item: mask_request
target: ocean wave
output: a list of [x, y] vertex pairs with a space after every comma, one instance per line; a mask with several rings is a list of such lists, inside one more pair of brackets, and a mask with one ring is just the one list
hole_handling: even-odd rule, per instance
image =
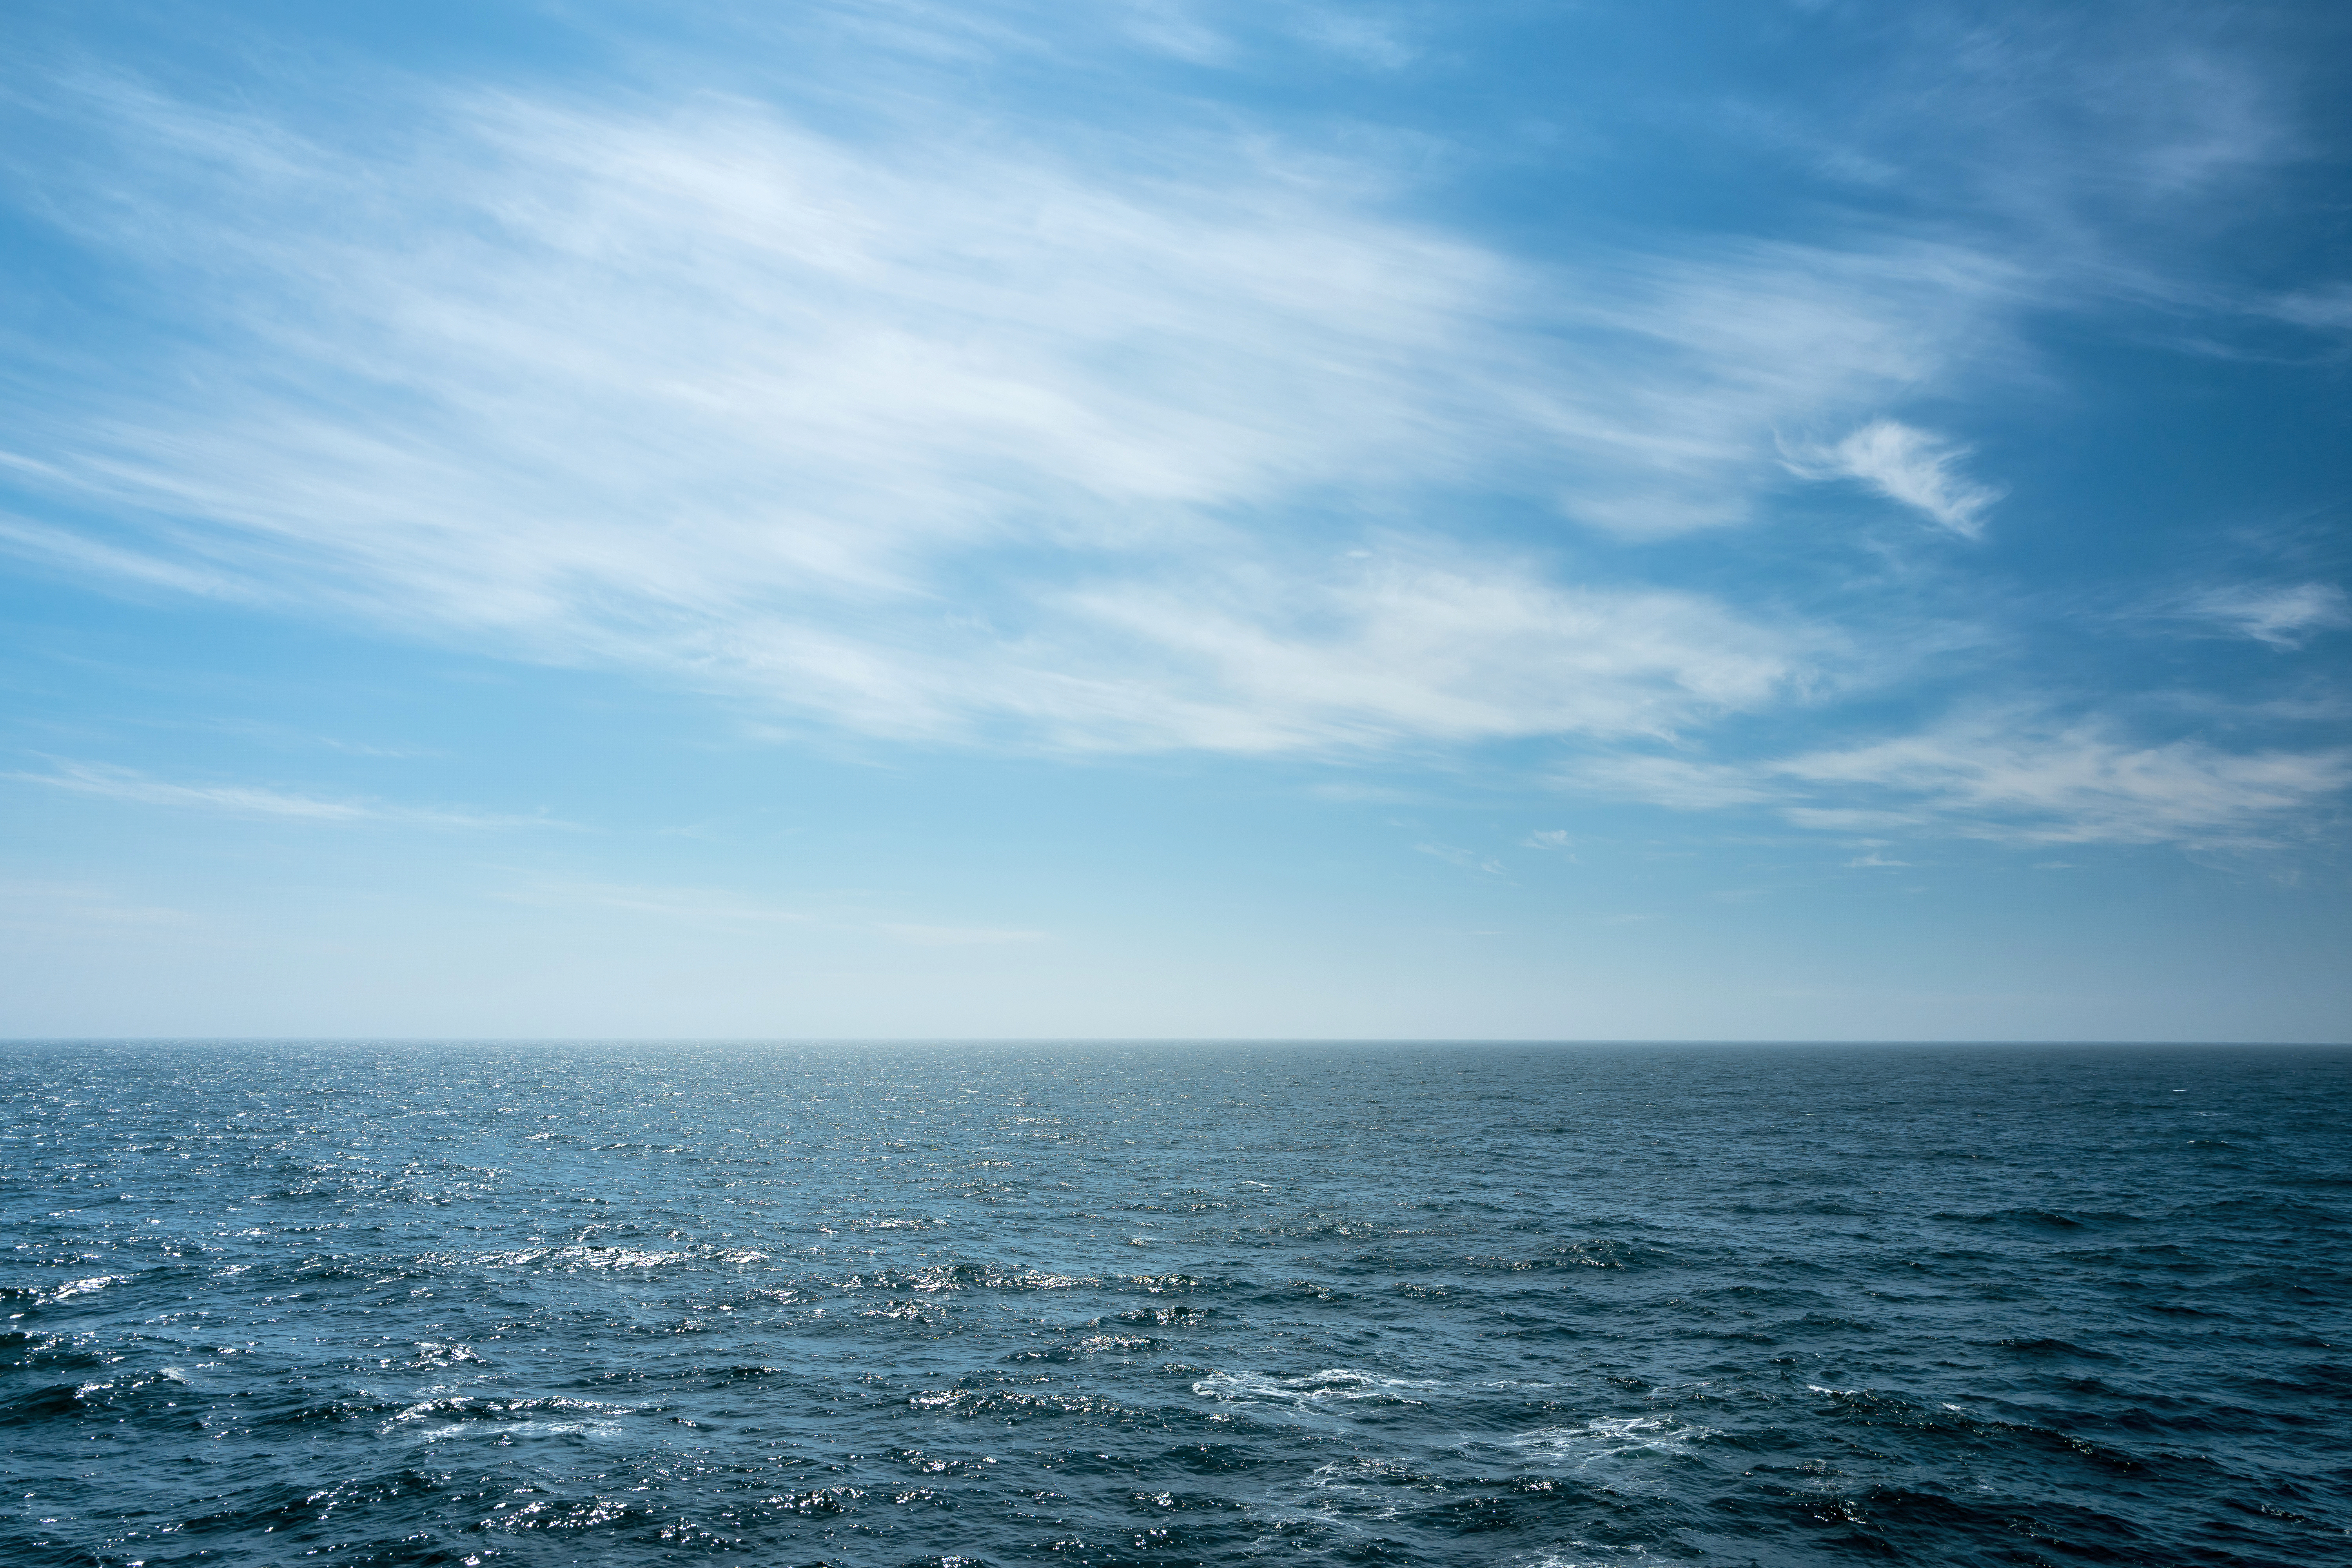
[[466, 1260], [472, 1267], [488, 1268], [649, 1269], [696, 1264], [719, 1264], [741, 1268], [768, 1260], [771, 1255], [762, 1250], [733, 1247], [697, 1247], [668, 1249], [593, 1244], [577, 1244], [483, 1252]]
[[1721, 1435], [1718, 1429], [1663, 1415], [1596, 1416], [1579, 1425], [1547, 1427], [1523, 1433], [1507, 1440], [1507, 1447], [1526, 1462], [1600, 1480], [1613, 1489], [1661, 1493], [1672, 1485], [1673, 1472], [1658, 1473], [1657, 1461], [1687, 1458], [1695, 1447]]
[[1098, 1286], [1104, 1281], [1098, 1277], [1067, 1274], [1032, 1268], [1010, 1268], [992, 1264], [958, 1263], [931, 1265], [914, 1268], [882, 1268], [853, 1274], [834, 1281], [835, 1288], [845, 1290], [910, 1290], [921, 1292], [947, 1292], [966, 1289], [1005, 1291], [1063, 1290]]
[[1435, 1380], [1403, 1378], [1339, 1368], [1289, 1377], [1250, 1372], [1220, 1372], [1195, 1382], [1192, 1391], [1202, 1396], [1234, 1403], [1276, 1403], [1298, 1405], [1366, 1401], [1392, 1405], [1423, 1404], [1423, 1396], [1443, 1385]]
[[126, 1273], [113, 1273], [67, 1280], [49, 1286], [10, 1287], [0, 1290], [0, 1301], [18, 1308], [20, 1311], [54, 1306], [75, 1298], [93, 1295], [112, 1286], [129, 1282], [134, 1277]]
[[622, 1418], [638, 1413], [635, 1407], [553, 1396], [518, 1399], [451, 1394], [420, 1401], [400, 1408], [383, 1420], [379, 1429], [388, 1435], [405, 1426], [426, 1442], [485, 1427], [493, 1435], [527, 1430], [543, 1436], [583, 1434], [610, 1435], [618, 1431]]

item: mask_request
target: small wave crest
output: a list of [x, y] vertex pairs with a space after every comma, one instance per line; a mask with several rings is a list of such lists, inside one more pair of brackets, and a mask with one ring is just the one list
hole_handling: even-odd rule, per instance
[[1428, 1392], [1443, 1385], [1434, 1380], [1400, 1378], [1341, 1368], [1286, 1378], [1252, 1372], [1220, 1372], [1198, 1380], [1192, 1386], [1196, 1394], [1226, 1402], [1286, 1404], [1295, 1405], [1369, 1401], [1394, 1405], [1420, 1405]]
[[1594, 1417], [1580, 1425], [1539, 1428], [1511, 1438], [1506, 1446], [1528, 1462], [1598, 1481], [1612, 1489], [1657, 1494], [1667, 1489], [1668, 1479], [1658, 1461], [1689, 1458], [1692, 1447], [1719, 1435], [1717, 1429], [1662, 1415]]

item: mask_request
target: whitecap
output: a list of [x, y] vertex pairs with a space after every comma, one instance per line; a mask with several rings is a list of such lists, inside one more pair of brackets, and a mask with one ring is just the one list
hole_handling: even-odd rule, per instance
[[104, 1275], [67, 1282], [41, 1299], [45, 1304], [59, 1301], [78, 1295], [93, 1293], [115, 1283], [127, 1282], [131, 1275]]
[[1507, 1446], [1539, 1462], [1586, 1477], [1598, 1470], [1601, 1482], [1613, 1490], [1650, 1492], [1664, 1490], [1664, 1477], [1644, 1476], [1641, 1467], [1687, 1454], [1692, 1446], [1717, 1434], [1716, 1429], [1660, 1415], [1596, 1417], [1578, 1426], [1546, 1427], [1517, 1435]]
[[1392, 1403], [1423, 1403], [1406, 1390], [1417, 1393], [1441, 1386], [1436, 1381], [1405, 1379], [1341, 1368], [1286, 1378], [1249, 1372], [1216, 1373], [1193, 1384], [1193, 1393], [1208, 1397], [1247, 1402], [1272, 1401], [1303, 1405], [1329, 1401], [1381, 1400]]

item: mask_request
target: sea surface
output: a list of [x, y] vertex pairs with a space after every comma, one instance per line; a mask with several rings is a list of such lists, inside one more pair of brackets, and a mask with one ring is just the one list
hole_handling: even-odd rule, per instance
[[2344, 1049], [2012, 1047], [335, 1045], [188, 1043], [0, 1046], [2, 1563], [165, 1564], [1304, 1564], [2352, 1563], [2352, 1062]]

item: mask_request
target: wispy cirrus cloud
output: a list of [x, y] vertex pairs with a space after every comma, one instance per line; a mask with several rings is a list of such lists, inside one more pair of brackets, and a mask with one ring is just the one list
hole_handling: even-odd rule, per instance
[[[1426, 517], [1507, 501], [1635, 539], [1738, 525], [1775, 481], [1772, 429], [1850, 417], [1998, 338], [2003, 269], [1960, 247], [1896, 241], [1839, 250], [1741, 240], [1531, 263], [1392, 216], [1380, 172], [1208, 136], [1095, 163], [1009, 134], [944, 141], [929, 122], [853, 143], [764, 105], [709, 96], [680, 109], [464, 93], [421, 100], [399, 156], [253, 116], [199, 110], [119, 81], [86, 80], [48, 106], [106, 152], [60, 178], [104, 183], [110, 204], [45, 191], [79, 238], [198, 294], [219, 337], [189, 358], [199, 397], [152, 374], [20, 412], [49, 454], [28, 483], [119, 520], [108, 541], [0, 536], [84, 573], [316, 605], [553, 661], [650, 668], [871, 733], [1074, 746], [1293, 751], [1555, 733], [1645, 733], [1785, 697], [1834, 638], [1687, 594], [1572, 582]], [[1265, 519], [1297, 508], [1345, 521], [1328, 541]], [[1372, 543], [1396, 564], [1359, 571], [1328, 544]]]
[[1810, 479], [1853, 479], [1889, 499], [1914, 509], [1949, 531], [1971, 540], [1982, 536], [1984, 513], [2005, 493], [2000, 488], [1970, 480], [1958, 470], [1968, 447], [1891, 419], [1880, 418], [1864, 425], [1832, 446], [1790, 449], [1790, 467]]
[[2021, 723], [1995, 719], [1958, 721], [1915, 736], [1800, 756], [1771, 765], [1773, 774], [1815, 787], [1864, 790], [1916, 802], [1919, 809], [1968, 834], [2027, 842], [2179, 843], [2197, 847], [2267, 847], [2301, 834], [2314, 810], [2352, 784], [2352, 749], [2230, 752], [2196, 739], [2137, 744], [2102, 723]]
[[1800, 826], [1830, 831], [1903, 831], [2026, 843], [2174, 844], [2190, 847], [2263, 849], [2306, 838], [2352, 783], [2352, 748], [2229, 752], [2197, 739], [2140, 743], [2099, 720], [2065, 721], [2029, 714], [2000, 712], [1960, 717], [1909, 735], [1744, 763], [1714, 763], [1671, 756], [1599, 759], [1563, 776], [1567, 785], [1687, 810], [1769, 807]]
[[[126, 547], [60, 527], [0, 513], [0, 551], [120, 584], [130, 584], [211, 598], [252, 602], [267, 598], [250, 584], [198, 562], [166, 559], [151, 551]], [[36, 471], [46, 477], [63, 478], [57, 469], [42, 464]]]
[[241, 784], [187, 784], [161, 779], [133, 769], [60, 760], [47, 773], [16, 771], [0, 774], [0, 778], [121, 802], [259, 818], [332, 825], [371, 824], [474, 830], [571, 826], [547, 816], [480, 814], [353, 799], [333, 799]]
[[1476, 574], [1419, 562], [1350, 563], [1321, 582], [1294, 576], [1276, 584], [1120, 585], [1079, 598], [1089, 618], [1162, 651], [1159, 689], [1114, 705], [1150, 715], [1162, 734], [1193, 746], [1237, 752], [1370, 747], [1412, 741], [1473, 742], [1553, 731], [1607, 737], [1664, 733], [1696, 720], [1777, 702], [1843, 652], [1835, 637], [1811, 628], [1751, 620], [1705, 596], [1658, 591], [1569, 589], [1547, 584], [1532, 572], [1484, 563]]
[[2352, 607], [2342, 589], [2327, 584], [2308, 583], [2284, 585], [2246, 585], [2211, 589], [2189, 598], [2183, 614], [2281, 649], [2297, 649], [2316, 634], [2352, 626]]
[[[1693, 541], [1756, 521], [1789, 473], [1866, 487], [1955, 536], [1980, 540], [2000, 493], [1960, 443], [1882, 412], [2016, 353], [2010, 322], [2049, 282], [2050, 246], [2004, 248], [1968, 224], [1853, 226], [1836, 244], [1684, 233], [1516, 253], [1406, 214], [1407, 178], [1377, 157], [1301, 148], [1242, 120], [1124, 129], [974, 113], [846, 77], [834, 88], [861, 109], [703, 92], [434, 89], [351, 65], [346, 94], [398, 131], [357, 139], [321, 119], [195, 105], [122, 77], [59, 75], [33, 103], [76, 156], [13, 165], [15, 182], [60, 229], [204, 326], [133, 374], [53, 364], [43, 397], [9, 404], [16, 483], [108, 526], [0, 521], [0, 546], [95, 579], [322, 612], [552, 662], [640, 669], [867, 735], [1039, 749], [1360, 754], [1558, 736], [1628, 748], [1581, 774], [1591, 786], [1694, 808], [1771, 805], [1812, 826], [2032, 816], [2174, 834], [2263, 813], [2254, 778], [2216, 750], [2127, 765], [2124, 741], [2025, 742], [2006, 773], [1875, 754], [1879, 773], [1716, 765], [1639, 745], [1870, 681], [1885, 662], [1796, 596], [1643, 585], [1624, 554], [1605, 578], [1482, 517], [1537, 517], [1561, 540]], [[2183, 201], [2276, 149], [2247, 78], [2191, 50], [2085, 81], [2082, 54], [1965, 30], [1966, 69], [1927, 52], [1967, 156], [2007, 176], [2009, 135], [2084, 108], [2098, 147], [1985, 203], [2085, 232], [2100, 202]], [[1101, 23], [1203, 64], [1239, 58], [1215, 8], [1144, 5]], [[2205, 618], [2284, 648], [2332, 623], [2319, 590], [2206, 605]], [[1811, 131], [1885, 153], [1873, 180], [1972, 189], [1937, 137], [1899, 143], [1859, 121]], [[1282, 25], [1385, 60], [1386, 23], [1309, 8]], [[958, 12], [955, 47], [978, 60], [1008, 29], [1051, 25], [1018, 8]], [[2035, 798], [2027, 779], [2109, 779]], [[1776, 431], [1848, 433], [1790, 448]]]
[[2321, 331], [2352, 331], [2352, 282], [2337, 282], [2307, 289], [2291, 291], [2275, 296], [2260, 307], [2264, 312], [2297, 325]]

